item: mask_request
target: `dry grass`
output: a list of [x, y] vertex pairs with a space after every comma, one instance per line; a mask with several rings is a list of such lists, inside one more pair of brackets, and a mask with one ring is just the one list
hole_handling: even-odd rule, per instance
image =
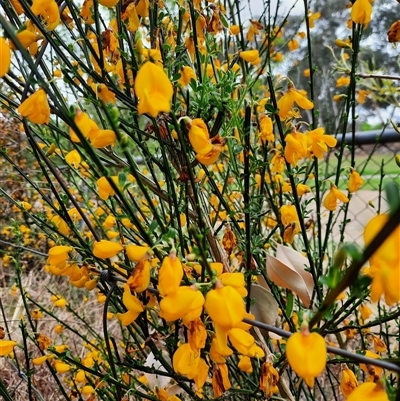
[[[91, 328], [102, 337], [103, 332], [101, 319], [103, 308], [98, 302], [96, 294], [86, 292], [88, 299], [84, 301], [82, 291], [71, 286], [65, 278], [51, 277], [38, 266], [22, 275], [22, 285], [32, 299], [48, 310], [54, 312], [57, 318], [90, 340], [93, 337], [77, 317], [66, 308], [54, 308], [48, 288], [57, 294], [62, 294], [71, 304], [78, 316], [84, 316]], [[52, 345], [68, 345], [72, 355], [82, 358], [87, 350], [84, 346], [82, 338], [66, 328], [62, 334], [58, 335], [53, 331], [58, 322], [53, 318], [44, 314], [42, 319], [37, 323], [36, 329], [32, 330], [29, 324], [22, 297], [19, 292], [16, 296], [11, 295], [11, 289], [12, 283], [10, 279], [12, 267], [5, 268], [0, 266], [0, 282], [8, 282], [8, 286], [0, 288], [0, 294], [2, 301], [8, 328], [11, 338], [19, 344], [23, 344], [23, 338], [21, 328], [21, 322], [26, 323], [29, 334], [33, 336], [40, 333], [52, 339]], [[27, 369], [24, 351], [16, 346], [15, 351], [15, 360], [7, 358], [0, 358], [0, 365], [1, 377], [14, 400], [21, 401], [29, 400], [28, 388], [26, 375]], [[46, 400], [50, 401], [64, 399], [57, 384], [48, 367], [44, 364], [37, 367], [30, 365], [33, 392], [33, 400]], [[34, 358], [41, 355], [39, 350], [33, 341], [28, 340], [27, 351]], [[70, 377], [70, 373], [57, 375], [62, 383]], [[109, 331], [113, 332], [118, 325], [111, 320]], [[4, 320], [0, 317], [0, 325], [6, 327]], [[36, 308], [31, 302], [29, 306], [30, 311]], [[24, 373], [19, 375], [19, 370]], [[41, 263], [42, 267], [45, 261]]]

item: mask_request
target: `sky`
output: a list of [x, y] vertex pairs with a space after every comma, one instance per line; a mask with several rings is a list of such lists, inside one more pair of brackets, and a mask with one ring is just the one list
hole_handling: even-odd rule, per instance
[[[293, 7], [291, 14], [300, 14], [304, 13], [304, 4], [303, 0], [271, 0], [271, 12], [275, 12], [277, 6], [279, 1], [279, 14], [284, 15]], [[252, 11], [253, 17], [260, 15], [264, 11], [263, 0], [243, 0], [241, 1], [243, 9], [242, 14], [242, 18], [247, 19], [251, 18], [248, 2], [250, 3], [250, 7]]]

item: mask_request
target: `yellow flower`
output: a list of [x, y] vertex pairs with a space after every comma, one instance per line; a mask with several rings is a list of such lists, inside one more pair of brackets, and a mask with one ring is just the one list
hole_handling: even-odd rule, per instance
[[184, 86], [188, 85], [192, 79], [196, 80], [196, 75], [194, 71], [191, 67], [187, 66], [182, 66], [180, 72], [181, 77], [179, 78], [178, 83]]
[[115, 193], [109, 182], [106, 177], [100, 177], [96, 182], [100, 198], [103, 200], [107, 200], [109, 197], [114, 195]]
[[358, 103], [363, 104], [365, 103], [366, 99], [370, 93], [371, 92], [361, 89], [360, 88], [357, 92], [357, 99]]
[[307, 110], [313, 109], [314, 105], [311, 101], [307, 99], [308, 98], [299, 92], [301, 91], [296, 90], [293, 85], [289, 85], [288, 91], [278, 100], [277, 105], [279, 109], [279, 116], [283, 121], [287, 117], [288, 113], [295, 103], [301, 108]]
[[323, 158], [325, 152], [329, 151], [327, 146], [332, 147], [336, 146], [337, 140], [332, 136], [324, 134], [325, 130], [320, 127], [310, 131], [306, 131], [307, 141], [307, 145], [310, 152], [319, 159]]
[[78, 168], [80, 163], [81, 163], [81, 157], [79, 153], [76, 149], [74, 149], [65, 156], [65, 160], [68, 164], [74, 168]]
[[49, 249], [47, 263], [58, 267], [64, 265], [67, 260], [69, 257], [69, 252], [73, 250], [74, 249], [68, 246], [55, 246]]
[[147, 18], [149, 15], [149, 0], [139, 0], [136, 6], [138, 15], [143, 18]]
[[371, 382], [367, 382], [362, 384], [357, 388], [353, 391], [347, 399], [347, 401], [358, 401], [362, 400], [375, 401], [389, 401], [389, 398], [382, 383], [380, 382], [375, 383]]
[[284, 241], [289, 243], [293, 243], [294, 237], [296, 235], [300, 232], [300, 224], [295, 205], [283, 205], [280, 209], [281, 217], [281, 221], [285, 229], [284, 234]]
[[197, 319], [201, 315], [204, 302], [204, 298], [201, 292], [196, 289], [195, 287], [181, 286], [172, 294], [165, 296], [160, 303], [160, 317], [164, 318], [167, 321], [174, 321], [181, 318], [186, 319], [186, 321], [191, 321]]
[[228, 336], [230, 341], [233, 346], [239, 353], [243, 355], [247, 355], [250, 348], [254, 343], [255, 341], [253, 336], [249, 333], [239, 328], [234, 328], [230, 330], [229, 329]]
[[34, 320], [38, 320], [42, 319], [43, 315], [42, 311], [38, 309], [36, 309], [31, 312], [31, 315]]
[[261, 371], [259, 384], [260, 388], [266, 395], [267, 399], [271, 398], [273, 394], [280, 392], [277, 386], [279, 379], [279, 374], [270, 362], [264, 362], [261, 367]]
[[244, 372], [249, 373], [253, 372], [253, 368], [252, 366], [251, 359], [247, 356], [243, 356], [239, 355], [239, 360], [238, 365], [237, 365], [240, 370]]
[[151, 249], [147, 246], [142, 246], [130, 244], [125, 247], [125, 250], [128, 257], [130, 261], [137, 262], [145, 256], [145, 254]]
[[59, 360], [58, 360], [54, 362], [54, 367], [58, 374], [59, 372], [60, 374], [68, 372], [71, 368], [71, 366]]
[[342, 370], [342, 375], [340, 383], [340, 388], [343, 395], [347, 398], [354, 390], [354, 389], [358, 387], [358, 384], [357, 379], [354, 373], [345, 365], [343, 371]]
[[33, 0], [31, 9], [34, 15], [36, 16], [40, 15], [43, 19], [45, 23], [47, 30], [50, 31], [54, 30], [58, 25], [60, 21], [60, 15], [58, 6], [55, 0]]
[[[92, 386], [88, 385], [84, 386], [83, 386], [81, 390], [81, 394], [85, 396], [87, 396], [94, 393], [95, 391], [95, 390]], [[100, 0], [99, 3], [101, 3]], [[116, 0], [118, 1], [120, 0]]]
[[361, 304], [359, 308], [360, 314], [361, 314], [361, 318], [365, 321], [366, 320], [371, 316], [372, 312], [370, 308], [366, 305], [365, 304]]
[[[360, 364], [360, 367], [366, 374], [374, 376], [379, 376], [383, 373], [383, 368], [372, 365]], [[365, 356], [369, 358], [378, 359], [381, 357], [377, 354], [368, 350], [365, 351]]]
[[[87, 113], [81, 111], [77, 108], [75, 116], [74, 121], [78, 128], [81, 132], [84, 137], [92, 140], [96, 138], [99, 133], [99, 129], [95, 121], [91, 119]], [[77, 143], [81, 142], [79, 138], [72, 128], [70, 128], [70, 136], [72, 141]]]
[[223, 146], [225, 143], [225, 139], [224, 139], [219, 135], [215, 135], [210, 141], [212, 145], [212, 147], [211, 151], [205, 154], [198, 154], [196, 155], [196, 159], [202, 164], [207, 166], [212, 164], [216, 162], [218, 159], [222, 150]]
[[110, 8], [115, 6], [119, 1], [120, 0], [98, 0], [100, 4], [106, 7]]
[[271, 118], [263, 114], [262, 114], [259, 119], [260, 133], [260, 137], [262, 141], [273, 141], [274, 139], [273, 126], [273, 122]]
[[242, 321], [245, 316], [246, 312], [242, 298], [234, 288], [229, 286], [223, 286], [221, 282], [217, 281], [214, 289], [210, 290], [206, 295], [205, 308], [213, 322], [219, 326], [222, 330], [227, 331], [237, 326]]
[[147, 62], [140, 68], [135, 81], [135, 92], [138, 99], [138, 113], [143, 114], [147, 113], [154, 118], [161, 112], [169, 112], [171, 107], [170, 103], [173, 95], [173, 90], [172, 85], [168, 77], [162, 68], [149, 61]]
[[18, 111], [21, 116], [26, 117], [30, 121], [37, 124], [48, 124], [50, 120], [50, 109], [45, 90], [41, 88], [30, 96], [18, 107]]
[[177, 257], [176, 252], [172, 252], [164, 258], [161, 267], [159, 271], [158, 282], [158, 289], [161, 296], [173, 295], [177, 291], [182, 280], [184, 274], [182, 265], [180, 261]]
[[23, 201], [19, 202], [19, 203], [21, 207], [24, 211], [28, 211], [32, 209], [32, 205], [30, 203]]
[[288, 44], [289, 51], [293, 51], [298, 49], [299, 47], [299, 42], [295, 39], [293, 39], [289, 41]]
[[67, 302], [65, 298], [62, 297], [54, 301], [53, 305], [56, 307], [62, 308], [66, 306]]
[[345, 203], [349, 202], [349, 200], [347, 196], [342, 192], [334, 185], [332, 184], [330, 190], [328, 194], [325, 198], [323, 202], [324, 207], [329, 210], [331, 211], [335, 211], [336, 210], [338, 201], [344, 202]]
[[[350, 77], [344, 76], [342, 76], [338, 78], [336, 82], [336, 87], [348, 86], [350, 83]], [[367, 1], [369, 0], [365, 0]]]
[[374, 348], [376, 352], [378, 352], [382, 353], [387, 351], [387, 347], [383, 340], [378, 337], [373, 335], [372, 337], [373, 339]]
[[180, 345], [173, 355], [173, 367], [175, 372], [182, 375], [189, 377], [193, 377], [197, 375], [198, 371], [199, 364], [200, 358], [200, 354], [198, 351], [194, 351], [188, 342], [184, 344]]
[[93, 251], [93, 255], [96, 257], [103, 259], [111, 258], [115, 256], [120, 252], [123, 250], [123, 246], [119, 243], [114, 242], [105, 240], [100, 240], [102, 241], [96, 241], [94, 244]]
[[67, 236], [69, 234], [70, 230], [69, 226], [68, 225], [60, 216], [56, 215], [51, 220], [51, 221], [57, 228], [60, 233]]
[[150, 259], [151, 259], [150, 255], [146, 253], [137, 263], [131, 274], [127, 281], [127, 285], [135, 292], [140, 293], [144, 291], [149, 287], [150, 283]]
[[[400, 224], [392, 233], [383, 243], [374, 254], [373, 258], [381, 259], [382, 261], [386, 261], [394, 267], [400, 267], [400, 265], [396, 264], [400, 256], [400, 249], [398, 245], [398, 240], [400, 237]], [[364, 232], [364, 241], [367, 246], [389, 220], [389, 216], [386, 214], [381, 214], [374, 217], [369, 221], [365, 227]]]
[[299, 226], [300, 225], [298, 216], [295, 205], [283, 205], [280, 209], [282, 225], [286, 227], [288, 225], [295, 223]]
[[[384, 293], [385, 301], [388, 305], [392, 305], [400, 301], [400, 253], [398, 244], [400, 236], [400, 224], [395, 230], [383, 243], [370, 259], [370, 267], [368, 275], [372, 277], [371, 292], [371, 298], [372, 302], [377, 302]], [[381, 214], [376, 216], [369, 221], [364, 230], [364, 241], [367, 246], [388, 221], [389, 216], [385, 214]]]
[[218, 341], [217, 336], [213, 336], [211, 343], [210, 352], [210, 357], [213, 362], [218, 363], [225, 363], [225, 358], [229, 356], [233, 353], [232, 349], [227, 346], [224, 341], [220, 342]]
[[104, 103], [108, 103], [115, 104], [116, 102], [116, 95], [111, 91], [108, 88], [105, 84], [98, 84], [93, 83], [91, 86], [93, 90], [96, 94], [98, 98], [102, 100]]
[[242, 298], [246, 296], [247, 296], [247, 289], [245, 288], [246, 284], [245, 281], [244, 274], [240, 272], [227, 272], [225, 273], [221, 273], [218, 277], [218, 278], [221, 282], [223, 286], [230, 286], [237, 290]]
[[93, 146], [98, 149], [103, 148], [107, 146], [114, 145], [116, 140], [117, 140], [117, 136], [113, 130], [107, 129], [102, 129], [98, 131], [98, 133], [91, 141], [92, 146]]
[[366, 25], [367, 24], [371, 21], [372, 7], [372, 6], [369, 0], [357, 0], [353, 3], [351, 11], [351, 19], [354, 23]]
[[304, 77], [310, 77], [310, 69], [304, 69], [303, 73]]
[[0, 77], [3, 77], [9, 70], [11, 62], [11, 51], [9, 46], [5, 39], [2, 37], [0, 37]]
[[241, 51], [239, 54], [240, 58], [250, 63], [252, 63], [256, 62], [259, 58], [259, 51], [257, 50], [249, 50], [245, 51]]
[[[42, 38], [42, 36], [30, 31], [31, 30], [25, 29], [23, 30], [18, 32], [16, 36], [22, 47], [26, 49], [30, 46], [37, 41]], [[10, 46], [13, 50], [17, 50], [17, 46], [12, 42], [11, 41]]]
[[9, 340], [0, 340], [0, 356], [5, 356], [13, 352], [13, 349], [17, 342]]
[[229, 29], [232, 35], [238, 35], [240, 33], [241, 27], [238, 25], [231, 25]]
[[49, 355], [43, 355], [43, 356], [32, 359], [32, 364], [35, 366], [39, 366], [46, 362], [50, 357]]
[[308, 14], [309, 26], [310, 28], [314, 28], [315, 24], [314, 22], [321, 17], [321, 13], [320, 12], [312, 13], [309, 9]]
[[95, 22], [92, 15], [93, 13], [94, 4], [93, 0], [84, 0], [81, 10], [80, 16], [84, 19], [86, 24], [92, 24]]
[[307, 329], [302, 329], [302, 332], [295, 333], [287, 340], [286, 349], [286, 355], [289, 363], [292, 368], [306, 383], [309, 387], [313, 387], [315, 377], [322, 373], [325, 368], [327, 357], [327, 351], [325, 341], [322, 336], [315, 332], [310, 333]]
[[301, 133], [300, 133], [294, 131], [286, 135], [285, 138], [286, 146], [285, 144], [284, 154], [286, 161], [293, 166], [297, 166], [296, 165], [299, 160], [307, 155], [307, 136]]
[[277, 52], [273, 57], [273, 61], [274, 60], [277, 62], [281, 62], [283, 59], [283, 54], [281, 52]]
[[132, 295], [129, 286], [125, 284], [123, 287], [124, 291], [122, 299], [123, 304], [127, 308], [127, 312], [123, 313], [118, 313], [117, 316], [123, 326], [127, 326], [135, 321], [139, 315], [141, 313], [145, 310], [139, 299]]
[[336, 39], [335, 42], [336, 46], [340, 47], [341, 48], [351, 48], [351, 42], [348, 42], [344, 40], [338, 39]]
[[311, 188], [305, 184], [299, 183], [298, 185], [297, 183], [296, 189], [298, 196], [303, 196], [303, 195], [308, 193], [311, 192]]
[[354, 193], [355, 192], [363, 185], [364, 181], [361, 177], [360, 175], [355, 169], [351, 168], [350, 176], [348, 184], [348, 189], [350, 193]]
[[201, 155], [205, 155], [211, 151], [213, 147], [209, 139], [209, 133], [208, 128], [204, 121], [199, 118], [197, 118], [191, 121], [191, 125], [189, 131], [189, 140], [193, 148], [196, 153]]

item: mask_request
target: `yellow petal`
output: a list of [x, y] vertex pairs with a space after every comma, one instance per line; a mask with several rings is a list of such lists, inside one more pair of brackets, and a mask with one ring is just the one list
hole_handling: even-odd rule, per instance
[[172, 253], [163, 259], [162, 265], [159, 271], [159, 281], [158, 288], [160, 292], [161, 296], [172, 295], [178, 290], [180, 284], [183, 277], [183, 269], [182, 265], [180, 261], [177, 257], [175, 253]]
[[243, 319], [246, 313], [244, 306], [243, 299], [235, 289], [229, 286], [223, 286], [220, 284], [217, 288], [210, 290], [206, 296], [205, 307], [212, 321], [223, 329], [227, 331], [237, 326]]
[[123, 246], [119, 243], [114, 242], [105, 240], [100, 240], [102, 241], [96, 241], [94, 244], [93, 251], [93, 255], [99, 258], [105, 259], [114, 257], [116, 255], [123, 250]]
[[204, 121], [199, 118], [192, 120], [191, 127], [189, 130], [189, 140], [193, 148], [196, 153], [201, 155], [205, 155], [211, 151], [214, 148], [209, 139], [209, 135], [208, 128]]
[[141, 246], [132, 244], [125, 246], [125, 250], [128, 257], [130, 261], [137, 262], [142, 258], [144, 257], [146, 253], [150, 250], [150, 247], [146, 246]]
[[246, 50], [248, 51], [244, 51], [240, 52], [239, 56], [244, 60], [251, 63], [252, 62], [256, 61], [259, 57], [259, 51], [257, 50]]
[[12, 352], [14, 347], [17, 343], [17, 342], [9, 340], [0, 340], [0, 356], [5, 356], [11, 353]]
[[107, 130], [109, 129], [105, 130], [99, 130], [98, 133], [91, 141], [92, 146], [96, 148], [102, 148], [107, 146], [114, 145], [117, 139], [115, 132], [112, 130]]
[[363, 24], [367, 24], [371, 21], [372, 7], [372, 6], [369, 0], [356, 0], [353, 4], [351, 11], [351, 18], [354, 23]]
[[294, 99], [293, 95], [291, 91], [289, 91], [281, 97], [277, 102], [277, 106], [279, 110], [279, 116], [282, 120], [286, 118], [291, 108], [293, 107]]
[[294, 100], [300, 108], [307, 110], [313, 109], [314, 105], [309, 99], [301, 94], [297, 90], [293, 90], [293, 96]]
[[347, 399], [347, 401], [358, 401], [362, 400], [375, 401], [389, 401], [389, 398], [383, 386], [380, 382], [376, 383], [371, 382], [367, 382], [362, 384], [351, 393]]
[[11, 62], [11, 51], [9, 46], [6, 41], [3, 37], [0, 37], [0, 77], [3, 77], [9, 70]]
[[296, 332], [288, 340], [286, 346], [286, 353], [288, 361], [293, 370], [309, 384], [311, 384], [314, 378], [321, 374], [325, 368], [327, 357], [326, 345], [322, 336], [315, 332], [307, 334]]
[[161, 112], [169, 112], [171, 107], [170, 103], [172, 98], [173, 92], [172, 84], [163, 69], [151, 62], [146, 62], [139, 70], [135, 83], [135, 91], [136, 95], [139, 99], [138, 110], [139, 115], [147, 113], [154, 118]]

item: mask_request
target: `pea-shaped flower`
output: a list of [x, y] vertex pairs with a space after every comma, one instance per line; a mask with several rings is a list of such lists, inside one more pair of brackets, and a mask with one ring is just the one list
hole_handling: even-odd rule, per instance
[[221, 282], [217, 280], [215, 288], [209, 291], [206, 296], [205, 304], [205, 308], [213, 322], [221, 328], [222, 330], [227, 331], [237, 326], [242, 321], [246, 314], [243, 299], [237, 290], [230, 286], [223, 286]]
[[303, 328], [302, 331], [294, 334], [288, 339], [286, 346], [286, 353], [288, 361], [291, 367], [306, 383], [311, 388], [314, 384], [314, 380], [325, 368], [327, 357], [327, 351], [325, 342], [323, 337], [317, 333], [314, 332], [310, 333], [307, 328]]

